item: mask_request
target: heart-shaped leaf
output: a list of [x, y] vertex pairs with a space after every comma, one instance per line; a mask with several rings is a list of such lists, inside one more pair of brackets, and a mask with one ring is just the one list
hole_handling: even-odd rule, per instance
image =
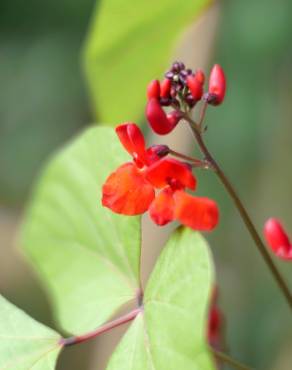
[[119, 165], [129, 159], [112, 129], [101, 127], [89, 130], [58, 154], [51, 162], [45, 171], [37, 188], [24, 225], [23, 244], [35, 266], [39, 271], [52, 296], [57, 317], [63, 328], [75, 334], [90, 330], [106, 321], [121, 305], [135, 297], [139, 286], [140, 230], [140, 218], [116, 215], [101, 205], [101, 187], [107, 176]]
[[184, 27], [197, 17], [211, 1], [207, 0], [189, 0], [185, 1], [177, 0], [144, 1], [129, 0], [125, 1], [107, 0], [98, 2], [85, 49], [85, 69], [94, 108], [102, 120], [112, 124], [131, 118], [136, 119], [141, 117], [144, 105], [147, 84], [156, 76], [160, 76], [169, 61], [172, 49], [177, 39]]
[[208, 351], [206, 336], [207, 316], [208, 304], [213, 283], [213, 268], [207, 244], [200, 234], [189, 229], [179, 228], [174, 233], [167, 244], [158, 261], [147, 285], [144, 300], [144, 311], [137, 316], [112, 357], [107, 370], [214, 370], [215, 366], [212, 358]]
[[2, 297], [0, 295], [0, 370], [51, 370], [55, 369], [56, 360], [61, 348], [59, 341], [61, 336], [52, 330], [36, 321]]

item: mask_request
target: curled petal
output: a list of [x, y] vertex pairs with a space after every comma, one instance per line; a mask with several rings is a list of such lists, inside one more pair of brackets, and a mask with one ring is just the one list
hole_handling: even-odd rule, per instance
[[148, 101], [146, 108], [146, 116], [149, 123], [154, 132], [158, 134], [163, 135], [170, 133], [175, 127], [179, 120], [170, 120], [162, 108], [158, 99], [153, 98]]
[[140, 161], [144, 163], [146, 153], [144, 136], [139, 127], [134, 123], [125, 123], [120, 125], [116, 127], [116, 132], [121, 142], [124, 147], [134, 158], [138, 158]]
[[141, 214], [148, 210], [149, 207], [154, 198], [155, 194], [153, 186], [146, 181], [142, 172], [132, 163], [126, 163], [120, 167], [108, 177], [102, 188], [102, 202], [103, 206], [110, 208], [113, 212], [126, 215], [136, 215]]
[[292, 246], [288, 237], [279, 220], [274, 218], [270, 218], [265, 224], [264, 229], [264, 234], [267, 242], [272, 251], [279, 257], [283, 259], [288, 260], [292, 259]]
[[196, 179], [188, 165], [177, 160], [172, 158], [163, 158], [163, 159], [155, 163], [148, 167], [145, 173], [148, 181], [152, 183], [154, 187], [158, 188], [162, 188], [168, 185], [171, 185], [175, 187], [186, 187], [194, 190], [196, 186]]
[[175, 218], [185, 225], [195, 230], [204, 231], [210, 231], [214, 229], [218, 223], [219, 219], [219, 212], [217, 204], [212, 200], [208, 198], [199, 197], [195, 197], [190, 195], [183, 191], [177, 191], [174, 193], [175, 205]]
[[166, 224], [173, 220], [174, 216], [174, 206], [173, 191], [169, 188], [165, 188], [159, 193], [151, 204], [149, 210], [150, 216], [151, 218], [156, 224], [161, 226]]

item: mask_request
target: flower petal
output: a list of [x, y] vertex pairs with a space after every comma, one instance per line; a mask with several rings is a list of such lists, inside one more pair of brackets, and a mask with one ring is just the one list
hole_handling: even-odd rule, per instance
[[175, 159], [171, 158], [165, 158], [148, 167], [146, 171], [146, 177], [148, 181], [152, 183], [154, 187], [158, 188], [162, 188], [168, 185], [173, 185], [185, 187], [189, 188], [194, 190], [196, 186], [196, 179], [187, 164], [185, 164]]
[[128, 152], [130, 154], [136, 159], [137, 158], [144, 163], [146, 154], [145, 142], [143, 134], [138, 126], [134, 123], [127, 122], [116, 127], [116, 132], [121, 142], [124, 147]]
[[142, 172], [138, 170], [135, 164], [131, 163], [126, 163], [120, 167], [108, 177], [102, 189], [102, 205], [109, 208], [114, 212], [126, 215], [134, 215], [141, 214], [148, 210], [149, 206], [154, 198], [155, 194], [153, 186], [146, 181]]
[[212, 200], [208, 198], [199, 197], [195, 197], [190, 195], [183, 191], [177, 191], [174, 193], [175, 205], [175, 219], [179, 220], [183, 224], [195, 230], [206, 231], [210, 231], [215, 228], [218, 223], [219, 219], [219, 211], [216, 203]]
[[149, 210], [150, 216], [151, 218], [156, 224], [161, 226], [166, 224], [173, 220], [174, 216], [174, 205], [173, 192], [169, 187], [164, 189], [159, 193], [151, 204]]

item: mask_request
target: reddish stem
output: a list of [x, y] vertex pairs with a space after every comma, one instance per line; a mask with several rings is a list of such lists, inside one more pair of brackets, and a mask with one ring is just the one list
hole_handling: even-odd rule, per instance
[[185, 113], [184, 117], [189, 123], [197, 141], [201, 151], [204, 155], [208, 162], [210, 162], [215, 172], [236, 206], [246, 226], [258, 249], [260, 253], [270, 270], [280, 289], [284, 295], [291, 309], [292, 307], [292, 296], [288, 287], [282, 276], [278, 270], [267, 250], [248, 213], [240, 199], [235, 190], [226, 176], [224, 172], [209, 151], [203, 139], [201, 131], [201, 127], [206, 110], [205, 105], [201, 117], [200, 126], [187, 115]]
[[135, 309], [130, 312], [127, 314], [107, 323], [92, 331], [82, 335], [69, 337], [70, 338], [63, 338], [59, 341], [60, 345], [65, 347], [74, 345], [82, 343], [98, 336], [101, 334], [121, 325], [133, 320], [138, 314], [142, 312], [142, 307]]

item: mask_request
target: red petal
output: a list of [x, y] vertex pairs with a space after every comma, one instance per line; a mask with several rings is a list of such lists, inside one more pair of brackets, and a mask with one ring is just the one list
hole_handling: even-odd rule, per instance
[[218, 224], [219, 218], [219, 211], [216, 203], [212, 200], [208, 198], [199, 197], [195, 197], [190, 195], [183, 191], [176, 191], [174, 195], [175, 203], [175, 218], [185, 225], [195, 230], [207, 231], [211, 231]]
[[268, 244], [274, 253], [280, 257], [284, 259], [291, 259], [292, 253], [292, 246], [290, 243], [288, 236], [282, 226], [279, 220], [274, 218], [270, 218], [265, 224], [264, 229], [264, 233]]
[[125, 123], [116, 127], [116, 132], [121, 142], [124, 147], [134, 158], [137, 157], [140, 161], [145, 162], [145, 142], [143, 134], [138, 126], [134, 123]]
[[156, 224], [161, 226], [166, 224], [173, 220], [174, 214], [174, 206], [173, 191], [169, 188], [165, 188], [167, 189], [164, 189], [159, 193], [151, 204], [149, 209], [150, 215], [152, 219]]
[[146, 116], [149, 123], [154, 132], [158, 134], [163, 135], [170, 133], [175, 127], [178, 122], [178, 121], [173, 122], [168, 119], [166, 114], [162, 108], [158, 100], [158, 99], [153, 98], [148, 101], [146, 108]]
[[183, 187], [186, 187], [194, 190], [196, 186], [196, 179], [187, 165], [179, 161], [172, 158], [164, 158], [159, 161], [153, 164], [147, 168], [146, 173], [146, 177], [148, 181], [152, 183], [154, 187], [158, 188], [162, 188], [167, 185], [171, 185], [174, 181]]
[[120, 167], [108, 177], [102, 189], [102, 202], [103, 206], [107, 207], [116, 213], [127, 215], [134, 215], [141, 214], [148, 210], [149, 206], [154, 198], [155, 194], [153, 187], [146, 181], [142, 172], [138, 170], [134, 164], [130, 163], [126, 163]]

